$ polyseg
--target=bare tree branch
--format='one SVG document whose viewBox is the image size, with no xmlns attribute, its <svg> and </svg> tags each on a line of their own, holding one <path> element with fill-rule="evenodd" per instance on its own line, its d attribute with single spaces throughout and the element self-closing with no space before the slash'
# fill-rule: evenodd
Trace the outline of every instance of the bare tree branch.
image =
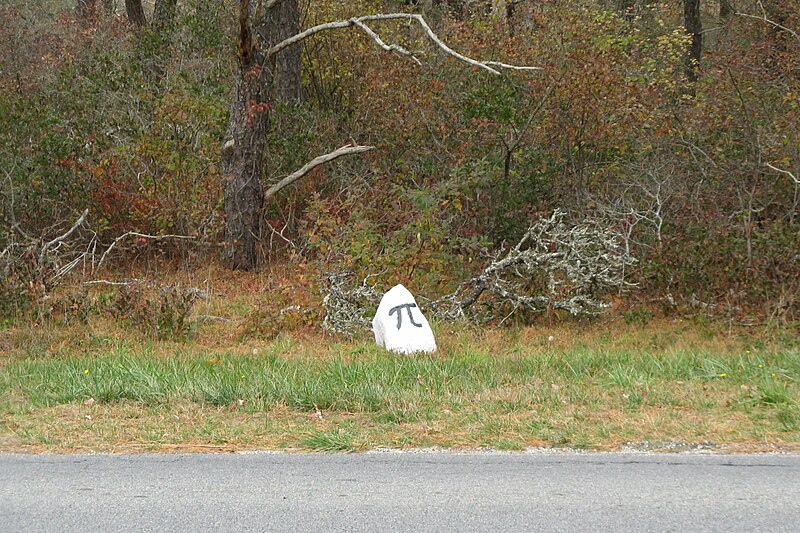
<svg viewBox="0 0 800 533">
<path fill-rule="evenodd" d="M 68 231 L 45 244 L 42 248 L 38 257 L 38 260 L 40 264 L 44 261 L 45 256 L 48 250 L 52 247 L 68 238 L 84 221 L 89 212 L 86 208 L 79 218 L 75 223 Z"/>
<path fill-rule="evenodd" d="M 767 18 L 766 14 L 765 12 L 762 16 L 758 16 L 740 12 L 734 13 L 738 16 L 749 18 L 762 21 L 790 34 L 800 43 L 800 34 L 793 30 Z M 762 8 L 763 11 L 763 5 Z"/>
<path fill-rule="evenodd" d="M 342 156 L 356 154 L 365 152 L 375 149 L 371 146 L 357 146 L 347 145 L 327 154 L 319 156 L 306 163 L 302 168 L 287 176 L 267 190 L 264 195 L 265 202 L 286 187 L 290 185 L 307 174 L 312 170 L 318 166 L 336 159 Z"/>
<path fill-rule="evenodd" d="M 277 236 L 291 246 L 292 248 L 297 249 L 297 245 L 292 241 L 286 237 L 283 234 L 289 226 L 285 225 L 283 229 L 279 232 L 267 221 L 263 221 L 271 231 L 270 242 L 270 249 L 272 249 L 273 236 Z"/>
<path fill-rule="evenodd" d="M 20 223 L 16 220 L 15 189 L 12 177 L 12 174 L 16 167 L 16 159 L 11 164 L 11 169 L 4 169 L 5 176 L 9 186 L 8 193 L 9 199 L 9 203 L 3 211 L 7 213 L 8 217 L 7 221 L 11 229 L 16 231 L 23 237 L 28 240 L 33 240 L 21 227 Z M 5 254 L 8 250 L 8 247 L 4 252 Z"/>
<path fill-rule="evenodd" d="M 162 241 L 161 240 L 169 238 L 175 239 L 192 240 L 196 238 L 192 236 L 178 235 L 149 235 L 134 231 L 129 231 L 114 239 L 112 243 L 105 251 L 93 271 L 99 271 L 107 256 L 116 246 L 119 242 L 128 237 L 137 237 L 145 239 Z"/>
<path fill-rule="evenodd" d="M 795 183 L 796 184 L 800 185 L 800 179 L 793 173 L 787 170 L 782 169 L 774 166 L 769 163 L 765 163 L 766 166 L 773 170 L 778 172 L 789 176 Z"/>
<path fill-rule="evenodd" d="M 393 20 L 405 19 L 417 22 L 425 32 L 430 40 L 446 53 L 473 66 L 486 70 L 498 76 L 501 72 L 494 67 L 505 69 L 527 71 L 542 70 L 542 67 L 516 66 L 494 61 L 478 61 L 457 52 L 445 44 L 433 31 L 421 15 L 410 13 L 392 13 L 361 16 L 341 21 L 337 21 L 321 24 L 307 29 L 275 45 L 266 52 L 267 57 L 271 56 L 290 46 L 299 42 L 319 32 L 356 26 L 365 31 L 382 49 L 394 51 L 414 57 L 403 48 L 396 45 L 387 45 L 370 29 L 363 23 L 370 21 Z"/>
<path fill-rule="evenodd" d="M 417 64 L 421 65 L 421 62 L 409 51 L 403 47 L 397 44 L 387 45 L 374 31 L 361 21 L 356 20 L 354 24 L 361 29 L 379 45 L 383 49 L 387 51 L 394 52 L 411 57 Z"/>
</svg>

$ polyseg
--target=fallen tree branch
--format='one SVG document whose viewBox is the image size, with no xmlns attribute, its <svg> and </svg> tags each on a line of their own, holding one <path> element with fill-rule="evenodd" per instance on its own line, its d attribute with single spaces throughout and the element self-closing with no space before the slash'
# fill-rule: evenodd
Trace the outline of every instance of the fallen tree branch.
<svg viewBox="0 0 800 533">
<path fill-rule="evenodd" d="M 85 220 L 89 210 L 85 209 L 84 211 L 72 227 L 66 232 L 43 245 L 38 257 L 39 264 L 43 262 L 47 252 L 52 246 L 54 246 L 68 238 Z"/>
<path fill-rule="evenodd" d="M 447 54 L 457 59 L 496 75 L 500 75 L 498 68 L 523 71 L 543 70 L 541 67 L 521 66 L 512 65 L 494 61 L 479 61 L 459 53 L 452 49 L 437 36 L 421 15 L 410 13 L 391 13 L 385 14 L 367 15 L 346 20 L 330 22 L 311 27 L 273 46 L 266 52 L 266 56 L 270 57 L 284 49 L 322 31 L 346 28 L 353 26 L 359 27 L 383 49 L 400 53 L 414 57 L 411 53 L 397 45 L 387 45 L 369 28 L 363 23 L 371 21 L 396 20 L 410 20 L 418 23 L 432 42 Z"/>
<path fill-rule="evenodd" d="M 134 278 L 121 281 L 102 280 L 102 279 L 95 280 L 91 280 L 83 282 L 84 285 L 96 285 L 98 284 L 114 286 L 127 286 L 133 284 L 137 284 L 144 283 L 144 281 L 140 279 Z"/>
<path fill-rule="evenodd" d="M 305 164 L 302 168 L 287 176 L 271 187 L 265 192 L 264 197 L 265 202 L 282 190 L 307 174 L 316 167 L 346 155 L 356 154 L 365 152 L 375 149 L 371 146 L 360 146 L 346 145 L 332 152 L 317 157 Z"/>
<path fill-rule="evenodd" d="M 616 235 L 608 228 L 593 221 L 572 225 L 566 222 L 564 212 L 556 210 L 550 218 L 543 218 L 533 225 L 515 246 L 498 256 L 477 276 L 465 282 L 452 293 L 431 303 L 433 315 L 445 320 L 454 320 L 467 317 L 470 309 L 479 304 L 485 305 L 491 312 L 511 308 L 507 316 L 523 309 L 535 313 L 551 309 L 562 309 L 573 315 L 594 315 L 611 305 L 601 299 L 601 295 L 611 289 L 620 289 L 633 286 L 624 280 L 625 268 L 636 260 L 619 246 Z"/>
<path fill-rule="evenodd" d="M 194 236 L 176 235 L 169 234 L 167 235 L 149 235 L 134 231 L 129 231 L 115 238 L 111 245 L 105 250 L 95 268 L 93 268 L 93 272 L 99 270 L 104 262 L 107 256 L 116 246 L 119 242 L 128 237 L 137 237 L 147 239 L 160 241 L 164 239 L 195 240 Z"/>
<path fill-rule="evenodd" d="M 198 315 L 196 319 L 200 322 L 208 322 L 210 321 L 222 323 L 231 323 L 232 321 L 231 319 L 219 316 L 209 315 Z"/>
<path fill-rule="evenodd" d="M 359 331 L 369 329 L 371 322 L 370 314 L 377 306 L 382 297 L 370 279 L 384 274 L 382 273 L 367 276 L 360 284 L 351 282 L 354 276 L 348 271 L 328 274 L 328 287 L 322 303 L 326 313 L 322 326 L 323 330 L 350 336 Z"/>
</svg>

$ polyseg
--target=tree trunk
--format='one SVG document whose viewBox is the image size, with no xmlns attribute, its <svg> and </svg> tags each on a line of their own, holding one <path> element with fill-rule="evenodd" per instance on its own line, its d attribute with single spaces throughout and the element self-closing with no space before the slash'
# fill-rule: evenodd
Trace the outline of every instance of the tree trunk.
<svg viewBox="0 0 800 533">
<path fill-rule="evenodd" d="M 252 270 L 257 267 L 258 261 L 257 245 L 260 232 L 260 223 L 264 193 L 261 181 L 264 169 L 267 133 L 269 125 L 269 98 L 274 80 L 273 74 L 275 66 L 274 58 L 267 60 L 262 52 L 270 47 L 271 41 L 259 45 L 258 36 L 275 41 L 274 28 L 270 27 L 272 19 L 260 13 L 254 13 L 249 0 L 240 0 L 238 61 L 238 68 L 232 100 L 228 127 L 222 149 L 222 174 L 225 181 L 224 197 L 225 225 L 225 246 L 222 259 L 228 267 L 235 270 Z"/>
<path fill-rule="evenodd" d="M 276 59 L 276 70 L 274 76 L 274 95 L 275 101 L 286 103 L 297 101 L 301 98 L 301 69 L 300 46 L 292 46 L 278 53 Z M 269 27 L 274 35 L 274 43 L 279 42 L 299 33 L 300 13 L 297 0 L 283 0 L 267 13 L 265 25 Z"/>
<path fill-rule="evenodd" d="M 147 22 L 141 0 L 125 0 L 126 11 L 129 20 L 137 29 L 146 26 Z"/>
<path fill-rule="evenodd" d="M 702 25 L 700 15 L 700 0 L 684 0 L 684 12 L 685 28 L 691 38 L 691 44 L 687 55 L 686 62 L 685 71 L 687 79 L 691 82 L 695 82 L 698 78 L 698 74 L 697 70 L 699 66 L 702 54 Z"/>
<path fill-rule="evenodd" d="M 177 0 L 156 0 L 155 3 L 153 17 L 153 22 L 156 27 L 161 28 L 166 28 L 172 25 L 177 11 Z"/>
</svg>

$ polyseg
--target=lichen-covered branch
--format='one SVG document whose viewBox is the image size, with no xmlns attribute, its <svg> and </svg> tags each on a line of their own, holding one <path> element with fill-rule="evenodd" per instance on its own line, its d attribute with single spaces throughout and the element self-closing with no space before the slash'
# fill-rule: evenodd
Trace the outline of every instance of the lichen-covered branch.
<svg viewBox="0 0 800 533">
<path fill-rule="evenodd" d="M 506 317 L 521 311 L 539 313 L 550 309 L 563 310 L 573 315 L 595 315 L 611 305 L 602 296 L 634 285 L 625 280 L 626 269 L 636 261 L 621 243 L 613 228 L 595 220 L 570 225 L 563 211 L 556 210 L 552 215 L 533 224 L 517 244 L 492 260 L 479 275 L 461 284 L 457 290 L 432 302 L 427 308 L 436 319 L 449 321 L 467 318 L 476 321 L 484 321 Z M 370 282 L 371 275 L 359 284 L 352 284 L 352 273 L 329 275 L 329 287 L 322 304 L 327 313 L 323 326 L 328 331 L 351 335 L 369 328 L 371 316 L 378 305 L 381 295 Z"/>
<path fill-rule="evenodd" d="M 550 309 L 562 309 L 573 315 L 593 315 L 610 305 L 601 298 L 604 291 L 631 286 L 624 279 L 625 268 L 636 260 L 624 250 L 613 230 L 593 221 L 576 224 L 567 224 L 565 212 L 556 210 L 551 217 L 542 219 L 532 226 L 515 246 L 492 261 L 481 274 L 463 284 L 454 292 L 436 301 L 432 306 L 433 314 L 441 319 L 452 320 L 467 317 L 477 319 L 495 317 L 494 312 L 502 308 L 511 309 L 511 313 L 521 310 L 540 312 Z M 490 312 L 481 318 L 473 309 L 480 303 Z"/>
<path fill-rule="evenodd" d="M 380 301 L 381 295 L 369 281 L 373 276 L 368 276 L 359 284 L 352 284 L 353 274 L 349 272 L 329 274 L 328 279 L 328 290 L 322 302 L 326 315 L 322 325 L 324 330 L 349 336 L 369 328 L 371 323 L 371 316 Z"/>
</svg>

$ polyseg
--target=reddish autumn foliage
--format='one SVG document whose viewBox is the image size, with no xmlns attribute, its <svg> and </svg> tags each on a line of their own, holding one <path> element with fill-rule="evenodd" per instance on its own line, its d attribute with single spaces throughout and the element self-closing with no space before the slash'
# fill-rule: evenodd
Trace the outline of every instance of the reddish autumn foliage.
<svg viewBox="0 0 800 533">
<path fill-rule="evenodd" d="M 703 53 L 696 83 L 686 79 L 686 53 L 691 39 L 684 30 L 681 3 L 642 4 L 630 12 L 616 12 L 608 2 L 551 0 L 518 4 L 512 11 L 490 9 L 493 2 L 449 3 L 475 7 L 424 13 L 443 42 L 471 57 L 542 67 L 542 72 L 507 72 L 499 77 L 471 68 L 436 50 L 415 27 L 390 22 L 373 24 L 383 40 L 419 52 L 420 64 L 379 49 L 366 34 L 346 31 L 321 33 L 303 43 L 303 100 L 297 104 L 253 103 L 245 118 L 269 115 L 265 187 L 302 166 L 310 158 L 352 141 L 378 147 L 368 154 L 318 168 L 265 206 L 259 239 L 262 263 L 294 261 L 314 262 L 320 271 L 346 269 L 424 287 L 434 293 L 452 288 L 481 267 L 492 253 L 518 238 L 533 221 L 559 207 L 576 221 L 600 217 L 617 227 L 621 240 L 640 261 L 631 278 L 641 289 L 627 297 L 645 302 L 668 302 L 717 314 L 797 317 L 800 289 L 800 38 L 800 3 L 796 0 L 764 2 L 765 12 L 753 2 L 736 3 L 740 15 L 719 16 L 716 4 L 702 5 Z M 80 24 L 71 12 L 52 15 L 19 1 L 0 9 L 0 166 L 6 173 L 0 247 L 10 238 L 12 220 L 29 233 L 43 230 L 85 208 L 106 243 L 124 231 L 196 235 L 203 243 L 197 261 L 214 261 L 222 235 L 220 155 L 233 83 L 235 14 L 216 4 L 194 0 L 181 4 L 170 34 L 160 27 L 134 32 L 118 16 L 101 13 Z M 315 2 L 304 22 L 306 26 L 374 11 L 374 2 Z"/>
</svg>

